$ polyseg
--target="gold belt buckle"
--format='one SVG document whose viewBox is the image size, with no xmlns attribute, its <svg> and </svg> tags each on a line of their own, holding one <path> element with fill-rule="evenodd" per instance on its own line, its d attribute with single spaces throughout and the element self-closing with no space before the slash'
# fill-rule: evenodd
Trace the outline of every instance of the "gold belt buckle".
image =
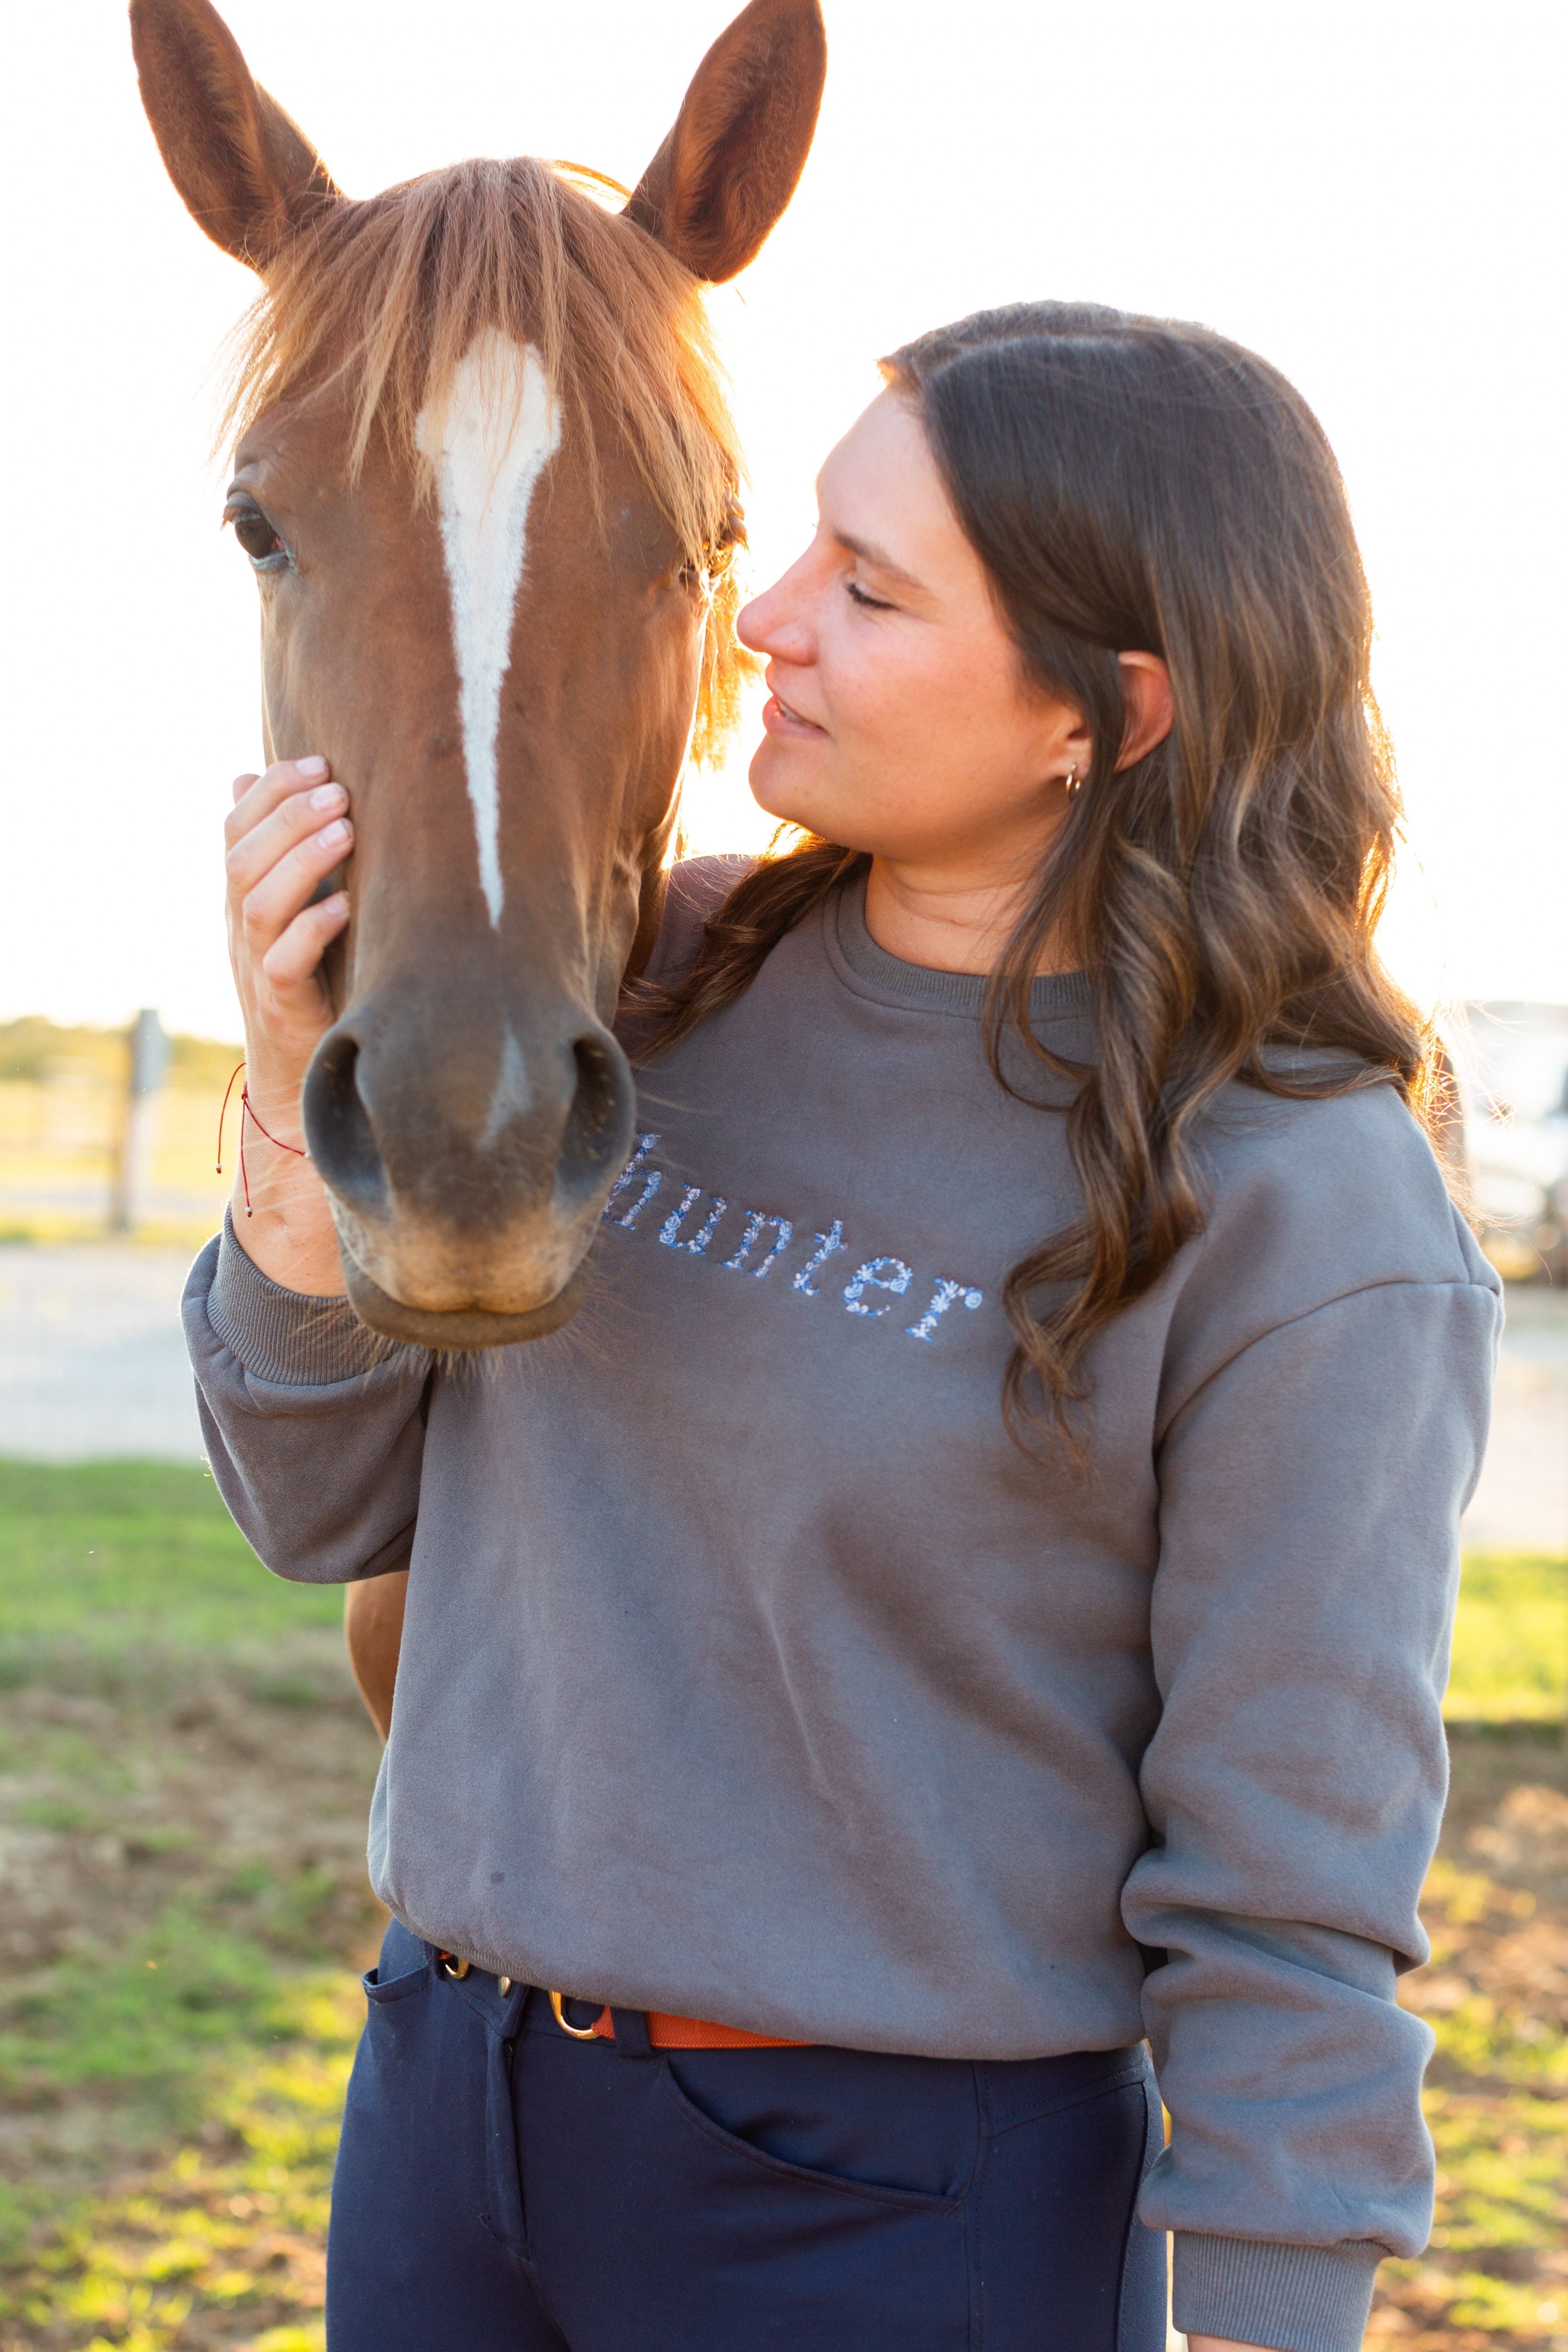
<svg viewBox="0 0 1568 2352">
<path fill-rule="evenodd" d="M 598 2038 L 594 2026 L 584 2029 L 574 2028 L 566 2019 L 563 2009 L 563 1994 L 558 1990 L 550 1990 L 548 1996 L 553 2015 L 558 2024 L 566 2034 L 572 2038 L 583 2041 Z"/>
<path fill-rule="evenodd" d="M 439 1964 L 443 1972 L 450 1980 L 458 1981 L 466 1978 L 471 1968 L 470 1960 L 443 1951 L 438 1956 Z"/>
</svg>

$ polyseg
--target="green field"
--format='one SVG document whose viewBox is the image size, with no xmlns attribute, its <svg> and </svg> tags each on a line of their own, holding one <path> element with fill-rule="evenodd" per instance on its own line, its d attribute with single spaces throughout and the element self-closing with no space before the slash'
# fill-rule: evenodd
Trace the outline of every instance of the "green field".
<svg viewBox="0 0 1568 2352">
<path fill-rule="evenodd" d="M 336 2124 L 362 2006 L 355 1979 L 379 1932 L 363 1867 L 363 1819 L 378 1749 L 342 1662 L 342 1592 L 282 1583 L 258 1567 L 204 1471 L 132 1462 L 59 1468 L 0 1461 L 0 1840 L 11 1904 L 0 1916 L 0 2352 L 25 2346 L 168 2352 L 189 2344 L 306 2352 L 321 2346 L 321 2237 Z"/>
<path fill-rule="evenodd" d="M 1568 1561 L 1531 1555 L 1474 1554 L 1466 1560 L 1457 1616 L 1453 1673 L 1445 1711 L 1451 1721 L 1563 1723 L 1568 1717 Z"/>
<path fill-rule="evenodd" d="M 182 1654 L 228 1654 L 269 1643 L 300 1627 L 334 1627 L 342 1621 L 342 1591 L 289 1584 L 263 1571 L 226 1513 L 209 1474 L 204 1469 L 145 1462 L 100 1462 L 67 1467 L 0 1460 L 0 1672 L 12 1677 L 57 1650 L 79 1661 Z"/>
<path fill-rule="evenodd" d="M 355 1975 L 374 1951 L 379 1919 L 363 1879 L 363 1821 L 378 1751 L 342 1661 L 340 1593 L 280 1583 L 258 1568 L 203 1471 L 133 1463 L 61 1468 L 0 1461 L 0 1849 L 9 1901 L 0 1916 L 0 2352 L 321 2352 L 321 2238 L 335 2126 L 361 2010 Z M 1562 2180 L 1568 2172 L 1568 2041 L 1561 2000 L 1531 1990 L 1543 1967 L 1568 1968 L 1568 1913 L 1531 1859 L 1568 1834 L 1568 1773 L 1546 1727 L 1568 1710 L 1568 1562 L 1490 1557 L 1468 1563 L 1447 1713 L 1455 1724 L 1456 1815 L 1428 1895 L 1436 1966 L 1410 1981 L 1440 2035 L 1431 2097 L 1445 2166 L 1438 2240 L 1423 2263 L 1391 2268 L 1375 2327 L 1415 2348 L 1568 2345 L 1536 2257 L 1563 2237 Z"/>
</svg>

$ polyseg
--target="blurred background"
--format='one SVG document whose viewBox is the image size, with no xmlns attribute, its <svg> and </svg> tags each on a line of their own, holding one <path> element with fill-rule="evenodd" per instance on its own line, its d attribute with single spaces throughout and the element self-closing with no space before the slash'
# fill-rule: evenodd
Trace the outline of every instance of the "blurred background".
<svg viewBox="0 0 1568 2352">
<path fill-rule="evenodd" d="M 377 1748 L 342 1664 L 338 1596 L 277 1586 L 250 1559 L 207 1478 L 175 1309 L 185 1266 L 221 1213 L 218 1108 L 239 1053 L 220 920 L 220 832 L 233 773 L 260 764 L 253 583 L 218 523 L 226 472 L 211 448 L 219 348 L 253 284 L 195 230 L 165 178 L 139 106 L 120 0 L 29 12 L 6 37 L 16 99 L 1 163 L 14 357 L 5 373 L 7 851 L 0 874 L 0 2347 L 309 2352 L 321 2346 L 321 2232 L 335 2124 L 378 1919 L 363 1876 L 363 1818 Z M 1399 755 L 1410 834 L 1384 938 L 1396 971 L 1437 1016 L 1458 1076 L 1476 1221 L 1510 1291 L 1495 1436 L 1472 1509 L 1449 1714 L 1455 1797 L 1426 1906 L 1435 1959 L 1405 1987 L 1439 2035 L 1428 2104 L 1443 2166 L 1437 2235 L 1420 2262 L 1385 2266 L 1371 2333 L 1420 2352 L 1568 2345 L 1568 953 L 1564 746 L 1552 718 L 1565 613 L 1558 148 L 1565 17 L 1542 0 L 1491 13 L 1405 0 L 1329 0 L 1310 12 L 1210 0 L 1100 7 L 826 0 L 832 62 L 818 143 L 792 211 L 745 278 L 713 298 L 752 468 L 748 526 L 759 583 L 792 559 L 811 529 L 815 467 L 876 386 L 876 356 L 946 316 L 1047 293 L 1205 320 L 1281 364 L 1321 415 L 1345 472 L 1379 616 L 1375 679 Z M 600 0 L 590 14 L 474 0 L 227 0 L 247 58 L 356 194 L 472 152 L 561 153 L 636 181 L 731 0 Z M 694 846 L 752 848 L 769 831 L 745 790 L 746 734 L 731 767 L 688 796 Z"/>
</svg>

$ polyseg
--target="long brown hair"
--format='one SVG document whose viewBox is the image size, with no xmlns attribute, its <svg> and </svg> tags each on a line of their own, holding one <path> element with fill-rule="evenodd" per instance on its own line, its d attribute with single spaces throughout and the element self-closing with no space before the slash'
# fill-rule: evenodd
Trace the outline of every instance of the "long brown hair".
<svg viewBox="0 0 1568 2352">
<path fill-rule="evenodd" d="M 1019 1093 L 1011 1039 L 1073 1088 L 1067 1129 L 1085 1208 L 1013 1267 L 1004 1294 L 1016 1340 L 1003 1401 L 1016 1435 L 1037 1399 L 1059 1429 L 1084 1391 L 1084 1350 L 1117 1310 L 1145 1294 L 1205 1220 L 1195 1129 L 1219 1088 L 1237 1079 L 1278 1097 L 1321 1097 L 1393 1080 L 1418 1110 L 1426 1102 L 1426 1047 L 1418 1016 L 1384 971 L 1373 948 L 1401 814 L 1389 748 L 1369 684 L 1371 607 L 1342 480 L 1321 428 L 1296 391 L 1267 362 L 1205 329 L 1085 305 L 1038 303 L 984 312 L 913 341 L 882 363 L 885 381 L 916 404 L 959 520 L 987 568 L 1028 678 L 1086 716 L 1093 760 L 990 982 L 986 1045 L 997 1081 Z M 800 836 L 744 877 L 707 926 L 695 962 L 660 1003 L 659 1052 L 745 990 L 773 945 L 865 861 L 837 844 Z M 1041 1044 L 1029 1021 L 1030 985 L 1049 940 L 1089 975 L 1097 1042 L 1092 1063 L 1067 1063 Z M 1168 740 L 1118 774 L 1124 716 L 1120 650 L 1161 654 L 1172 674 L 1176 721 Z"/>
</svg>

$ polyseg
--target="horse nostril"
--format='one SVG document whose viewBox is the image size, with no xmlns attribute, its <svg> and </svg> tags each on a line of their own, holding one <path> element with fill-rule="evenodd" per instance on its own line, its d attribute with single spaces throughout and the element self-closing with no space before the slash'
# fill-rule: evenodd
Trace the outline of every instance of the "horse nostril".
<svg viewBox="0 0 1568 2352">
<path fill-rule="evenodd" d="M 563 1133 L 555 1185 L 558 1204 L 572 1208 L 624 1162 L 630 1144 L 634 1102 L 630 1071 L 623 1052 L 606 1034 L 580 1035 L 572 1045 L 577 1080 Z"/>
<path fill-rule="evenodd" d="M 368 1212 L 385 1205 L 387 1172 L 357 1080 L 360 1043 L 342 1029 L 334 1029 L 321 1042 L 308 1070 L 301 1097 L 302 1119 L 310 1154 L 327 1185 L 343 1202 Z"/>
</svg>

